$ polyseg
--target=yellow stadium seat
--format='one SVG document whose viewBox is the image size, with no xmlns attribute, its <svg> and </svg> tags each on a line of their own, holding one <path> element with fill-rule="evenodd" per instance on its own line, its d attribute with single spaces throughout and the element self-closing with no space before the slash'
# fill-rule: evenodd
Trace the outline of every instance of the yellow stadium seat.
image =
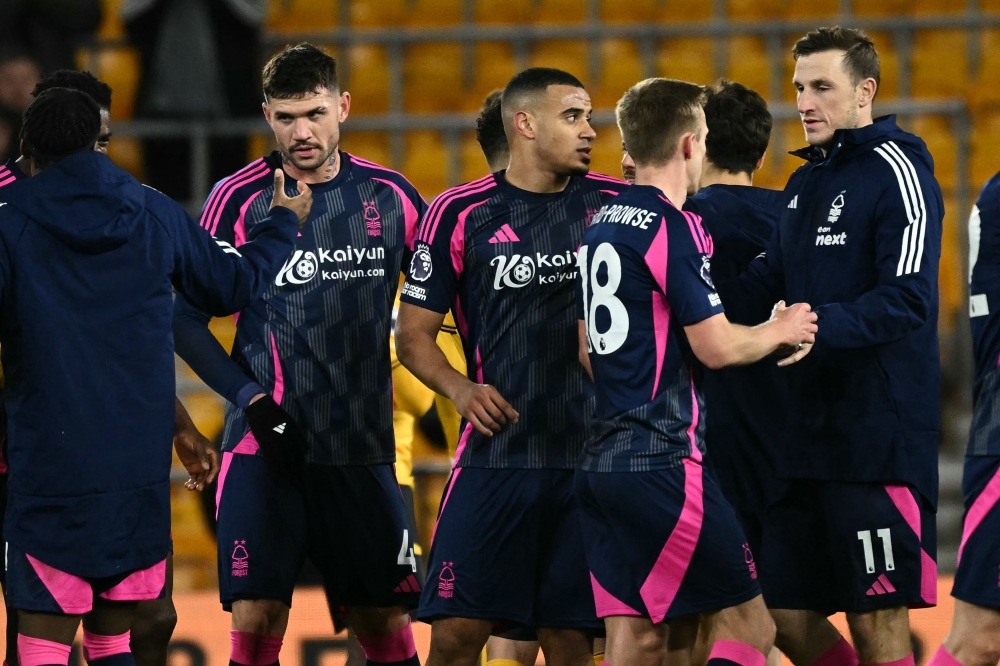
<svg viewBox="0 0 1000 666">
<path fill-rule="evenodd" d="M 978 70 L 975 79 L 975 85 L 971 86 L 969 93 L 971 98 L 975 103 L 992 102 L 1000 102 L 1000 88 L 995 84 L 1000 78 L 1000 29 L 996 28 L 982 30 L 980 37 Z"/>
<path fill-rule="evenodd" d="M 600 69 L 599 78 L 595 85 L 591 86 L 591 92 L 593 107 L 601 109 L 612 109 L 628 88 L 644 78 L 644 68 L 637 44 L 630 40 L 605 40 L 600 45 Z"/>
<path fill-rule="evenodd" d="M 979 6 L 981 11 L 985 12 L 996 13 L 1000 13 L 1000 0 L 979 0 Z"/>
<path fill-rule="evenodd" d="M 694 82 L 700 84 L 708 84 L 716 78 L 714 74 L 714 47 L 711 38 L 674 38 L 662 41 L 657 56 L 657 75 L 670 78 Z"/>
<path fill-rule="evenodd" d="M 766 43 L 763 38 L 753 37 L 734 37 L 729 39 L 727 60 L 726 77 L 747 87 L 752 89 L 766 99 L 769 95 L 770 87 L 770 67 Z"/>
<path fill-rule="evenodd" d="M 790 19 L 831 17 L 837 16 L 839 10 L 839 0 L 786 0 L 786 5 L 783 17 Z"/>
<path fill-rule="evenodd" d="M 134 137 L 118 136 L 113 136 L 108 145 L 108 155 L 116 165 L 126 170 L 139 181 L 144 181 L 144 165 L 142 145 L 141 141 Z"/>
<path fill-rule="evenodd" d="M 486 97 L 494 90 L 505 87 L 511 78 L 517 73 L 518 69 L 511 45 L 503 42 L 480 42 L 474 46 L 474 56 L 473 79 L 471 86 L 463 96 L 463 110 L 470 112 L 479 112 Z"/>
<path fill-rule="evenodd" d="M 461 23 L 463 18 L 463 0 L 410 0 L 409 11 L 409 24 L 413 26 L 440 26 L 455 25 Z"/>
<path fill-rule="evenodd" d="M 429 201 L 447 188 L 447 166 L 448 156 L 446 147 L 440 134 L 435 131 L 421 130 L 408 133 L 406 137 L 406 152 L 402 170 L 425 199 Z"/>
<path fill-rule="evenodd" d="M 915 33 L 911 63 L 911 95 L 915 97 L 946 97 L 963 95 L 968 81 L 967 36 L 963 30 L 925 30 Z"/>
<path fill-rule="evenodd" d="M 588 0 L 536 0 L 533 20 L 538 23 L 556 24 L 579 23 L 586 21 Z"/>
<path fill-rule="evenodd" d="M 944 192 L 949 193 L 954 191 L 957 185 L 957 141 L 948 118 L 943 116 L 920 116 L 912 119 L 904 119 L 904 127 L 924 140 L 933 158 L 935 167 L 934 172 L 939 184 Z"/>
<path fill-rule="evenodd" d="M 138 55 L 133 49 L 125 47 L 118 48 L 101 48 L 92 61 L 96 63 L 96 70 L 93 74 L 109 85 L 113 89 L 111 114 L 113 119 L 122 120 L 131 118 L 134 114 L 140 72 Z"/>
<path fill-rule="evenodd" d="M 384 132 L 354 132 L 349 130 L 349 124 L 341 136 L 340 146 L 342 150 L 366 160 L 391 168 L 393 166 L 388 134 Z"/>
<path fill-rule="evenodd" d="M 404 107 L 408 112 L 421 113 L 456 111 L 462 106 L 464 87 L 462 66 L 463 58 L 463 46 L 458 43 L 417 43 L 406 47 L 403 72 L 404 78 Z"/>
<path fill-rule="evenodd" d="M 249 163 L 277 149 L 277 146 L 273 134 L 254 133 L 247 137 L 247 153 L 246 162 Z"/>
<path fill-rule="evenodd" d="M 588 83 L 588 70 L 587 43 L 581 40 L 547 40 L 534 45 L 530 55 L 530 67 L 552 67 L 566 71 L 574 75 L 586 84 Z"/>
<path fill-rule="evenodd" d="M 338 13 L 339 3 L 328 0 L 279 0 L 268 3 L 268 9 L 265 21 L 265 28 L 270 31 L 280 33 L 290 33 L 315 32 L 334 28 L 338 23 Z"/>
<path fill-rule="evenodd" d="M 783 16 L 785 9 L 783 0 L 727 0 L 727 16 L 732 19 L 739 20 L 756 20 L 780 18 Z"/>
<path fill-rule="evenodd" d="M 775 150 L 770 150 L 768 156 L 774 169 L 772 182 L 780 183 L 782 188 L 792 173 L 804 163 L 803 159 L 789 154 L 789 151 L 796 150 L 807 146 L 803 127 L 800 121 L 796 119 L 777 122 L 772 132 L 772 143 L 776 134 L 780 132 L 782 144 L 779 151 L 775 145 Z"/>
<path fill-rule="evenodd" d="M 602 22 L 611 23 L 630 23 L 653 22 L 658 21 L 662 3 L 658 0 L 631 0 L 625 3 L 620 0 L 601 0 L 600 7 L 600 17 Z"/>
<path fill-rule="evenodd" d="M 123 37 L 125 33 L 120 14 L 121 5 L 124 0 L 101 0 L 102 12 L 102 20 L 98 30 L 97 36 L 102 39 L 117 39 Z"/>
<path fill-rule="evenodd" d="M 487 24 L 517 24 L 529 22 L 532 16 L 533 0 L 476 0 L 475 7 L 475 20 L 480 23 Z"/>
<path fill-rule="evenodd" d="M 972 147 L 970 165 L 970 178 L 974 192 L 978 192 L 985 182 L 1000 170 L 1000 159 L 997 155 L 997 146 L 1000 146 L 1000 107 L 994 107 L 976 110 L 973 115 Z"/>
<path fill-rule="evenodd" d="M 408 9 L 408 0 L 350 0 L 350 18 L 352 27 L 381 27 L 401 25 L 406 23 L 409 16 Z"/>
<path fill-rule="evenodd" d="M 658 20 L 662 22 L 682 22 L 703 21 L 713 18 L 713 0 L 664 0 L 657 4 L 660 6 Z"/>
<path fill-rule="evenodd" d="M 595 127 L 597 137 L 592 146 L 592 161 L 590 166 L 592 171 L 609 175 L 621 179 L 621 169 L 620 165 L 623 153 L 621 136 L 616 126 L 612 124 Z"/>
<path fill-rule="evenodd" d="M 860 16 L 894 16 L 908 12 L 913 0 L 853 0 L 853 13 Z"/>
<path fill-rule="evenodd" d="M 473 181 L 490 173 L 489 167 L 474 132 L 467 132 L 462 137 L 460 158 L 461 162 L 460 181 L 464 183 Z"/>
<path fill-rule="evenodd" d="M 372 44 L 357 44 L 351 46 L 348 51 L 349 68 L 345 89 L 351 93 L 352 99 L 351 114 L 378 114 L 387 113 L 389 106 L 389 86 L 388 75 L 389 67 L 388 56 L 384 47 Z"/>
<path fill-rule="evenodd" d="M 869 34 L 875 45 L 880 61 L 880 81 L 877 96 L 877 102 L 898 97 L 899 70 L 899 59 L 891 33 L 873 32 Z"/>
<path fill-rule="evenodd" d="M 966 0 L 913 0 L 910 10 L 914 15 L 926 15 L 963 13 L 967 6 Z"/>
</svg>

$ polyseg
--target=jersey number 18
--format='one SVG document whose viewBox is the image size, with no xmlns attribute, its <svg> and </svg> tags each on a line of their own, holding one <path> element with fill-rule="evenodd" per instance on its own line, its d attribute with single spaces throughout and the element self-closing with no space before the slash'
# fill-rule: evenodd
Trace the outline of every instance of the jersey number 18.
<svg viewBox="0 0 1000 666">
<path fill-rule="evenodd" d="M 614 246 L 606 242 L 597 246 L 592 258 L 592 265 L 588 253 L 589 247 L 585 245 L 580 248 L 578 256 L 578 264 L 582 279 L 585 323 L 588 342 L 588 351 L 604 355 L 618 350 L 625 343 L 629 329 L 629 314 L 624 304 L 616 295 L 622 278 L 621 260 Z M 608 311 L 610 318 L 610 324 L 607 330 L 602 332 L 597 329 L 597 312 L 602 307 Z M 602 265 L 606 267 L 607 281 L 601 285 L 598 274 Z"/>
</svg>

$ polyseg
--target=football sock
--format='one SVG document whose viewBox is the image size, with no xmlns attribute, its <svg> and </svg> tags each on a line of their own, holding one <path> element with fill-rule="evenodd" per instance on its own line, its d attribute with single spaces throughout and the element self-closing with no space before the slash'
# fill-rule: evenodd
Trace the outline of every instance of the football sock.
<svg viewBox="0 0 1000 666">
<path fill-rule="evenodd" d="M 130 631 L 114 636 L 109 636 L 94 634 L 84 630 L 83 637 L 83 652 L 85 660 L 92 666 L 135 666 L 135 662 L 130 649 Z"/>
<path fill-rule="evenodd" d="M 393 634 L 382 636 L 357 636 L 358 640 L 365 652 L 368 666 L 384 666 L 388 665 L 399 666 L 420 666 L 410 624 L 408 623 L 404 628 Z"/>
<path fill-rule="evenodd" d="M 751 645 L 737 641 L 722 640 L 714 643 L 706 666 L 766 666 L 766 656 Z"/>
<path fill-rule="evenodd" d="M 810 664 L 810 666 L 858 666 L 859 662 L 858 656 L 855 650 L 845 638 L 841 637 L 839 641 L 835 644 L 825 653 Z"/>
<path fill-rule="evenodd" d="M 69 661 L 71 646 L 38 638 L 33 638 L 18 634 L 17 641 L 18 655 L 20 666 L 67 666 Z"/>
<path fill-rule="evenodd" d="M 269 636 L 232 630 L 231 635 L 231 651 L 230 666 L 277 666 L 283 639 L 279 636 Z"/>
<path fill-rule="evenodd" d="M 915 666 L 914 656 L 912 653 L 905 658 L 889 662 L 880 663 L 868 665 L 866 666 Z M 937 655 L 934 656 L 937 658 Z"/>
<path fill-rule="evenodd" d="M 941 645 L 937 651 L 928 662 L 927 666 L 962 666 L 962 664 L 948 651 L 944 645 Z"/>
</svg>

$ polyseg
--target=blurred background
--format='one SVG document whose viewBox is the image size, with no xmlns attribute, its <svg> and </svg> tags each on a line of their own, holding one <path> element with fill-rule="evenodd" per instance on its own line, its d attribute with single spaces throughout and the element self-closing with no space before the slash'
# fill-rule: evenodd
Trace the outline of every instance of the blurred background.
<svg viewBox="0 0 1000 666">
<path fill-rule="evenodd" d="M 196 216 L 213 183 L 274 148 L 262 116 L 259 67 L 283 45 L 310 40 L 338 59 L 342 89 L 352 93 L 351 116 L 342 128 L 342 148 L 405 173 L 428 201 L 448 187 L 486 175 L 488 168 L 473 135 L 474 119 L 485 96 L 525 66 L 550 66 L 568 70 L 585 82 L 593 99 L 597 132 L 592 169 L 618 176 L 621 140 L 613 122 L 612 106 L 626 89 L 643 77 L 664 76 L 706 84 L 723 75 L 755 89 L 769 101 L 776 122 L 766 163 L 754 184 L 780 189 L 800 161 L 786 153 L 805 144 L 795 109 L 790 48 L 795 40 L 816 26 L 838 24 L 866 29 L 876 42 L 883 68 L 875 115 L 897 113 L 901 125 L 926 140 L 947 202 L 940 279 L 940 333 L 944 374 L 945 422 L 941 450 L 942 494 L 939 521 L 941 571 L 953 571 L 961 521 L 960 475 L 971 406 L 971 363 L 966 298 L 966 219 L 981 185 L 1000 168 L 1000 0 L 0 0 L 0 156 L 16 155 L 19 117 L 40 74 L 59 67 L 87 68 L 113 88 L 111 157 L 140 179 L 182 202 Z M 207 500 L 177 487 L 174 498 L 176 590 L 215 589 L 215 549 Z M 433 437 L 417 431 L 413 452 L 418 518 L 426 545 L 448 464 L 447 452 Z M 221 431 L 223 403 L 179 363 L 179 393 L 202 431 L 211 439 Z M 233 336 L 232 320 L 218 320 L 212 327 L 228 348 Z"/>
</svg>

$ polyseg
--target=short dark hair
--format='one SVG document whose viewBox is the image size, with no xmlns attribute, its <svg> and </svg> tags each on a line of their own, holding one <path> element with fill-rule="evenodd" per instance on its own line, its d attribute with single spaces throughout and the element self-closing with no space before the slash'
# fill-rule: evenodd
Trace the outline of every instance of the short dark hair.
<svg viewBox="0 0 1000 666">
<path fill-rule="evenodd" d="M 101 81 L 88 71 L 81 71 L 66 69 L 60 69 L 52 72 L 41 79 L 34 88 L 31 95 L 36 98 L 45 91 L 55 88 L 66 88 L 80 91 L 88 95 L 104 110 L 110 111 L 112 98 L 112 90 L 109 85 Z"/>
<path fill-rule="evenodd" d="M 662 165 L 671 159 L 676 151 L 678 141 L 685 132 L 699 132 L 697 109 L 705 104 L 705 89 L 693 83 L 661 78 L 650 78 L 636 84 L 625 93 L 616 106 L 616 118 L 626 149 L 638 166 L 653 165 Z"/>
<path fill-rule="evenodd" d="M 46 167 L 72 154 L 86 150 L 92 150 L 99 136 L 101 123 L 99 105 L 87 94 L 77 90 L 66 88 L 52 88 L 41 93 L 35 98 L 24 113 L 21 136 L 37 166 Z"/>
<path fill-rule="evenodd" d="M 502 90 L 494 90 L 486 99 L 476 122 L 476 138 L 481 147 L 491 171 L 501 170 L 509 160 L 510 152 L 504 129 L 501 107 Z"/>
<path fill-rule="evenodd" d="M 264 96 L 269 99 L 287 99 L 298 98 L 323 89 L 339 90 L 336 61 L 317 47 L 308 43 L 302 43 L 295 46 L 289 46 L 271 58 L 264 67 L 262 74 Z"/>
<path fill-rule="evenodd" d="M 504 117 L 517 111 L 512 107 L 522 105 L 526 97 L 544 92 L 552 85 L 563 85 L 584 88 L 582 82 L 570 73 L 552 68 L 537 67 L 524 70 L 515 75 L 503 90 L 501 103 Z"/>
<path fill-rule="evenodd" d="M 709 132 L 706 139 L 707 157 L 715 166 L 728 172 L 753 174 L 758 162 L 768 148 L 773 121 L 765 100 L 756 92 L 740 84 L 721 78 L 708 88 L 704 109 Z"/>
<path fill-rule="evenodd" d="M 874 43 L 863 30 L 835 26 L 831 27 L 822 27 L 810 32 L 795 43 L 792 49 L 794 59 L 813 54 L 833 50 L 845 51 L 843 63 L 846 70 L 850 75 L 855 86 L 864 79 L 871 78 L 880 84 L 880 61 Z"/>
</svg>

